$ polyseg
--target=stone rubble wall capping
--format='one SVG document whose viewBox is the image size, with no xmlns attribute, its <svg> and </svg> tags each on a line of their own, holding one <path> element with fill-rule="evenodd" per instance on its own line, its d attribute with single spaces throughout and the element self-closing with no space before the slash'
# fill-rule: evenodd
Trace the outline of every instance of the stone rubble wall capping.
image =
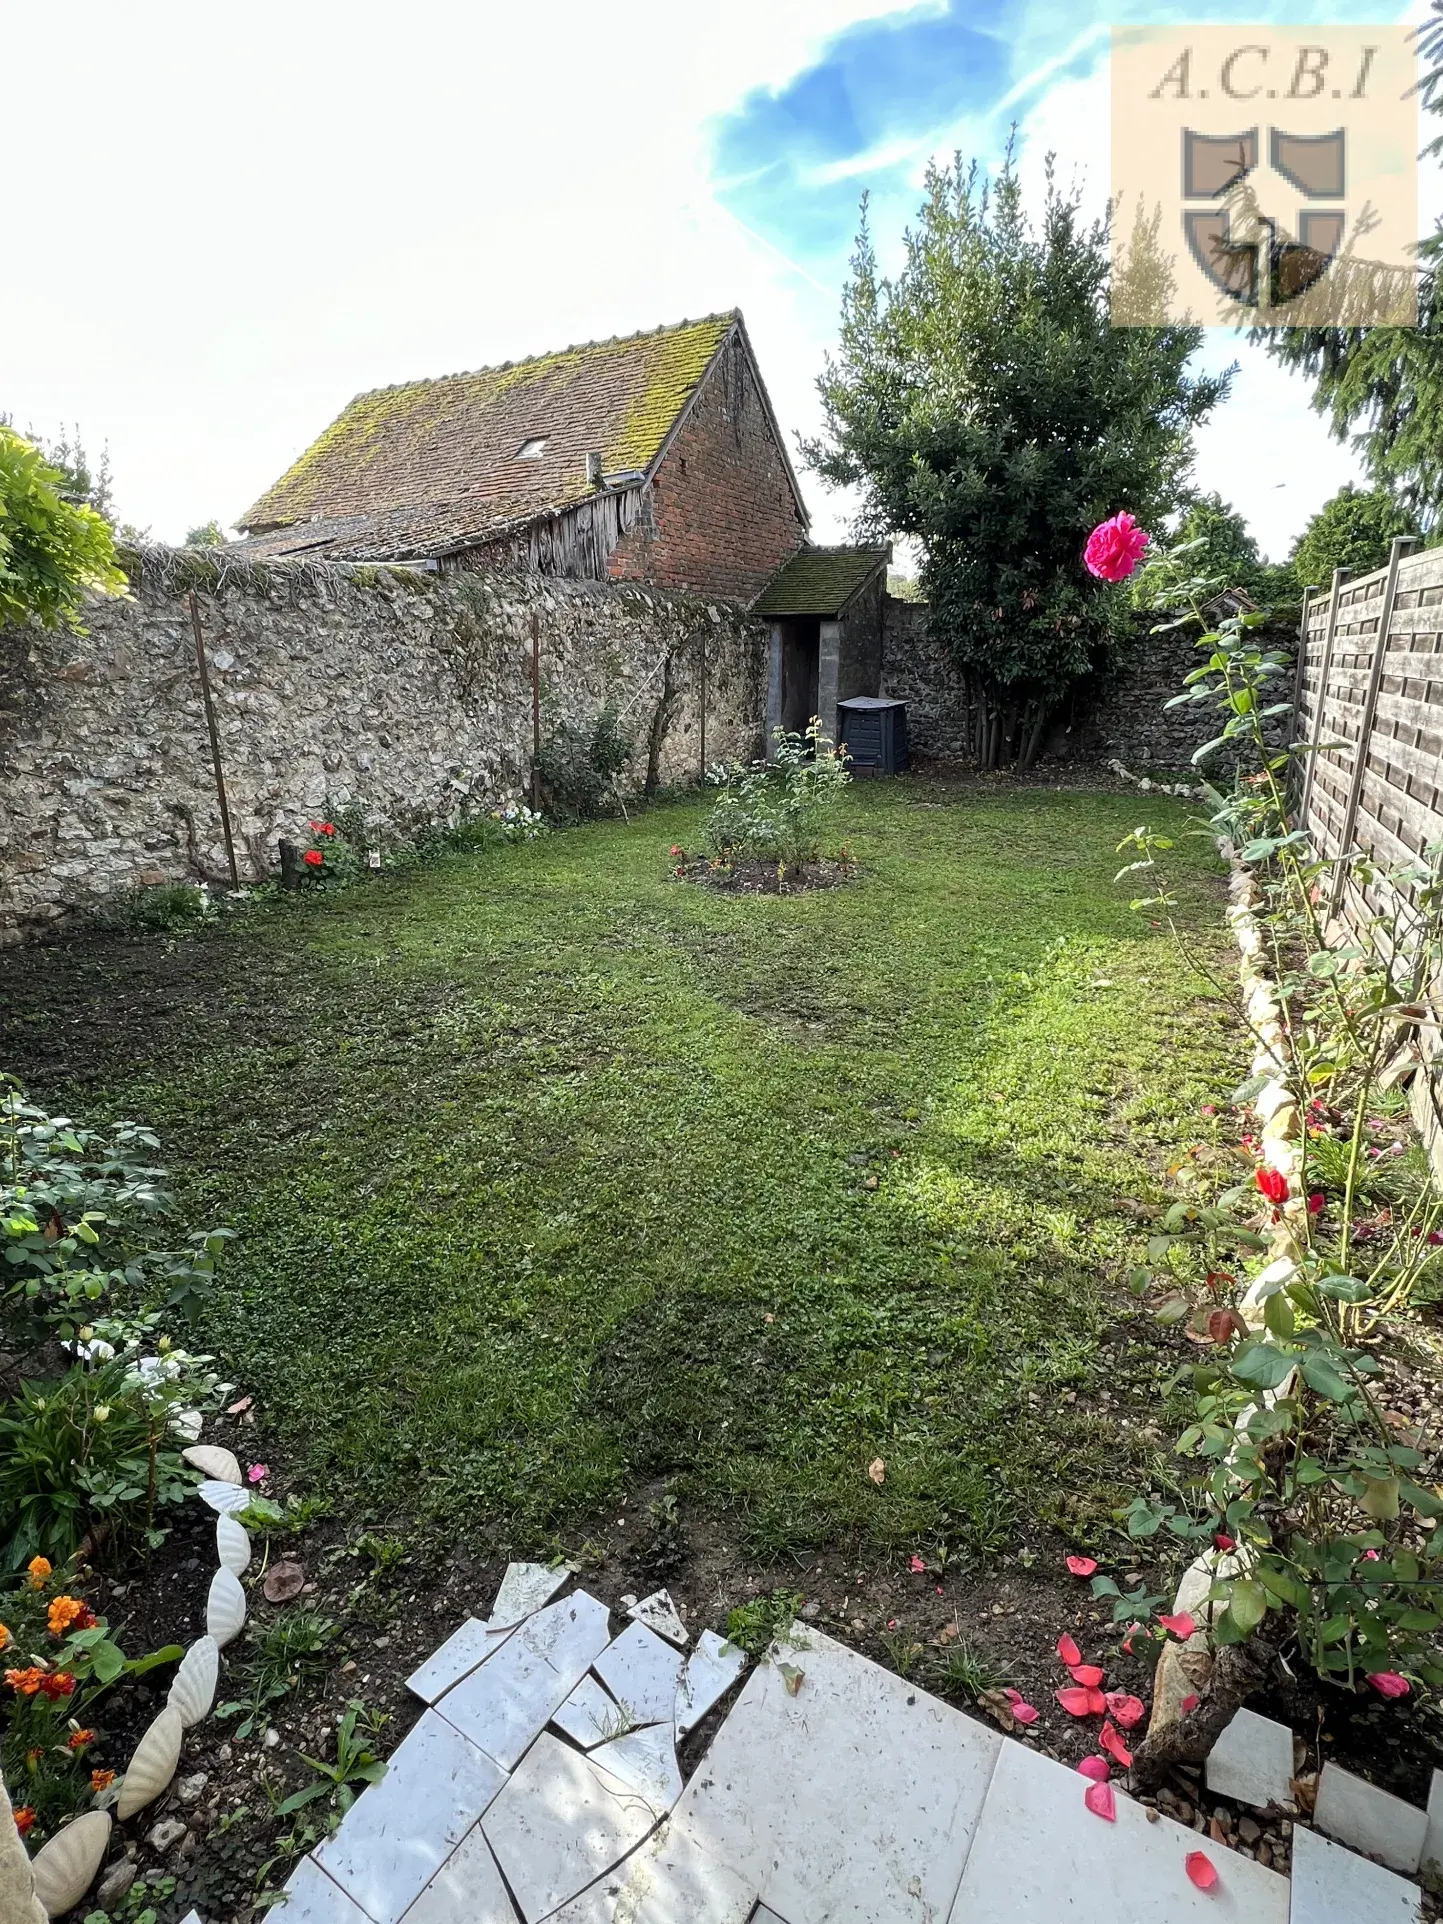
<svg viewBox="0 0 1443 1924">
<path fill-rule="evenodd" d="M 178 1667 L 166 1702 L 139 1739 L 127 1770 L 97 1801 L 97 1807 L 68 1820 L 27 1863 L 33 1890 L 50 1893 L 48 1905 L 36 1894 L 33 1911 L 11 1910 L 11 1885 L 19 1880 L 7 1877 L 7 1827 L 25 1856 L 0 1779 L 0 1924 L 37 1924 L 37 1920 L 58 1917 L 77 1906 L 103 1867 L 111 1825 L 110 1806 L 122 1821 L 150 1806 L 168 1789 L 177 1771 L 186 1728 L 196 1720 L 186 1711 L 187 1662 L 209 1642 L 208 1631 L 192 1642 Z M 224 1480 L 246 1501 L 238 1462 L 230 1455 L 235 1474 Z M 82 1833 L 96 1827 L 96 1849 L 76 1850 Z M 213 1462 L 223 1453 L 204 1448 L 182 1452 L 188 1459 L 196 1454 Z M 197 1498 L 214 1511 L 218 1506 L 203 1492 L 216 1486 L 208 1484 L 197 1490 Z M 245 1615 L 245 1593 L 239 1582 L 241 1622 Z M 214 1696 L 213 1688 L 202 1715 L 209 1713 Z M 99 1832 L 97 1820 L 104 1817 L 104 1833 Z"/>
<path fill-rule="evenodd" d="M 210 880 L 228 887 L 228 872 L 186 592 L 197 591 L 242 882 L 260 881 L 276 871 L 281 838 L 304 842 L 316 814 L 358 806 L 381 842 L 529 798 L 532 763 L 531 630 L 539 635 L 541 740 L 564 722 L 587 727 L 610 701 L 637 750 L 627 779 L 640 788 L 655 741 L 655 776 L 662 786 L 700 779 L 703 687 L 707 763 L 759 755 L 765 709 L 765 628 L 735 603 L 625 583 L 599 583 L 504 571 L 429 574 L 411 569 L 282 561 L 249 563 L 196 551 L 150 548 L 126 554 L 132 596 L 89 605 L 84 636 L 30 628 L 0 628 L 0 945 L 150 885 Z"/>
</svg>

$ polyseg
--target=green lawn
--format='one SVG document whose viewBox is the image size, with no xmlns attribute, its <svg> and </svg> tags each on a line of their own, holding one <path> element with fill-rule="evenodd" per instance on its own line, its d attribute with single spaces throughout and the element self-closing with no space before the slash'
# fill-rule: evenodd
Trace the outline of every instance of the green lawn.
<svg viewBox="0 0 1443 1924">
<path fill-rule="evenodd" d="M 474 1514 L 528 1545 L 576 1531 L 619 1491 L 664 1474 L 690 1502 L 725 1507 L 761 1553 L 845 1540 L 872 1549 L 922 1539 L 985 1552 L 1031 1521 L 1085 1531 L 1100 1524 L 1150 1446 L 1093 1400 L 1103 1382 L 1156 1367 L 1119 1280 L 1139 1240 L 1127 1200 L 1161 1196 L 1162 1169 L 1235 1065 L 1230 1031 L 1159 929 L 1129 911 L 1114 846 L 1143 814 L 1136 797 L 911 782 L 854 788 L 839 819 L 863 865 L 855 885 L 798 898 L 730 897 L 669 879 L 667 845 L 696 843 L 703 805 L 687 802 L 438 865 L 342 895 L 261 907 L 227 930 L 177 942 L 163 966 L 78 945 L 66 959 L 65 1074 L 38 1091 L 146 1117 L 160 1130 L 192 1220 L 227 1221 L 241 1233 L 204 1336 L 237 1381 L 262 1389 L 267 1422 L 294 1465 L 358 1514 Z M 1184 914 L 1221 945 L 1220 882 L 1206 842 L 1185 843 Z M 7 1035 L 7 1061 L 27 1069 L 24 1010 Z"/>
</svg>

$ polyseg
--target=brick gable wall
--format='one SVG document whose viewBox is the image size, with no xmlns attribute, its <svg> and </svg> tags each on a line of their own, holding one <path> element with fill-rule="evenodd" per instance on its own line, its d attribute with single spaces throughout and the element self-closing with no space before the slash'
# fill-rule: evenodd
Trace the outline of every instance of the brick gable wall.
<svg viewBox="0 0 1443 1924">
<path fill-rule="evenodd" d="M 609 556 L 608 573 L 615 580 L 648 580 L 658 585 L 749 601 L 807 536 L 772 424 L 740 340 L 734 336 L 718 359 L 653 479 L 648 512 L 620 541 Z"/>
</svg>

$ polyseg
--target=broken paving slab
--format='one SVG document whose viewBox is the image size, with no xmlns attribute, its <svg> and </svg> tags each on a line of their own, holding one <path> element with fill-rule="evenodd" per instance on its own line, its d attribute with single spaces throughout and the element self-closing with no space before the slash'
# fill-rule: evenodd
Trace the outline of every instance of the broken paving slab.
<svg viewBox="0 0 1443 1924">
<path fill-rule="evenodd" d="M 511 1627 L 495 1628 L 482 1620 L 470 1617 L 406 1681 L 406 1688 L 427 1704 L 433 1704 L 452 1687 L 491 1656 L 512 1633 Z"/>
<path fill-rule="evenodd" d="M 338 1830 L 314 1849 L 314 1860 L 378 1924 L 395 1924 L 506 1784 L 506 1774 L 498 1762 L 429 1708 L 390 1758 L 385 1776 L 365 1790 L 346 1814 Z"/>
<path fill-rule="evenodd" d="M 547 1924 L 747 1924 L 756 1914 L 756 1889 L 735 1872 L 665 1824 L 618 1866 L 553 1915 Z"/>
<path fill-rule="evenodd" d="M 745 1652 L 708 1629 L 702 1631 L 678 1683 L 675 1695 L 674 1716 L 678 1738 L 683 1737 L 700 1722 L 743 1673 L 747 1660 Z"/>
<path fill-rule="evenodd" d="M 551 1718 L 551 1723 L 586 1751 L 623 1733 L 628 1721 L 626 1714 L 595 1676 L 588 1672 Z"/>
<path fill-rule="evenodd" d="M 527 1924 L 536 1924 L 621 1862 L 656 1827 L 657 1817 L 644 1799 L 547 1731 L 537 1740 L 481 1822 L 488 1843 Z"/>
<path fill-rule="evenodd" d="M 688 1632 L 668 1591 L 662 1588 L 628 1607 L 627 1614 L 634 1620 L 645 1625 L 679 1648 L 685 1648 L 688 1641 Z"/>
<path fill-rule="evenodd" d="M 628 1715 L 632 1725 L 672 1720 L 683 1663 L 682 1655 L 643 1623 L 633 1621 L 596 1659 L 592 1667 Z"/>
<path fill-rule="evenodd" d="M 402 1924 L 521 1924 L 483 1831 L 478 1824 L 462 1841 L 403 1916 Z"/>
<path fill-rule="evenodd" d="M 672 1833 L 733 1870 L 760 1900 L 792 1924 L 888 1924 L 947 1918 L 1003 1739 L 988 1728 L 815 1630 L 794 1625 L 787 1656 L 796 1692 L 771 1661 L 757 1665 L 672 1814 Z"/>
<path fill-rule="evenodd" d="M 1242 1707 L 1219 1736 L 1205 1764 L 1207 1789 L 1260 1809 L 1275 1804 L 1290 1811 L 1294 1807 L 1291 1784 L 1294 1768 L 1294 1743 L 1291 1729 Z"/>
<path fill-rule="evenodd" d="M 369 1924 L 367 1914 L 308 1856 L 302 1858 L 285 1885 L 282 1897 L 266 1915 L 285 1920 L 285 1924 Z"/>
<path fill-rule="evenodd" d="M 1419 1924 L 1421 1917 L 1421 1894 L 1417 1887 L 1388 1870 L 1298 1824 L 1293 1833 L 1290 1924 Z"/>
<path fill-rule="evenodd" d="M 1394 1870 L 1412 1875 L 1419 1867 L 1428 1826 L 1427 1812 L 1329 1762 L 1325 1764 L 1319 1778 L 1314 1809 L 1315 1827 L 1353 1849 L 1378 1858 Z"/>
<path fill-rule="evenodd" d="M 938 1912 L 950 1924 L 1055 1924 L 1062 1918 L 1069 1924 L 1289 1924 L 1289 1887 L 1286 1878 L 1166 1818 L 1150 1821 L 1146 1809 L 1117 1792 L 1115 1823 L 1097 1816 L 1084 1804 L 1088 1783 L 1080 1774 L 1015 1742 L 1005 1742 L 952 1907 Z M 1189 1854 L 1201 1849 L 1219 1874 L 1214 1888 L 1204 1891 L 1192 1883 L 1185 1868 Z M 898 1909 L 898 1918 L 917 1915 Z"/>
<path fill-rule="evenodd" d="M 605 1648 L 610 1634 L 607 1608 L 582 1590 L 545 1607 L 524 1622 L 492 1657 L 439 1699 L 438 1712 L 507 1769 L 513 1768 Z"/>
<path fill-rule="evenodd" d="M 671 1723 L 651 1725 L 629 1732 L 606 1743 L 592 1753 L 592 1760 L 598 1768 L 608 1771 L 646 1799 L 658 1819 L 669 1812 L 682 1794 L 683 1784 L 675 1753 L 675 1734 Z"/>
<path fill-rule="evenodd" d="M 501 1583 L 488 1620 L 494 1628 L 512 1627 L 547 1604 L 573 1573 L 566 1563 L 554 1566 L 523 1562 L 509 1563 Z"/>
</svg>

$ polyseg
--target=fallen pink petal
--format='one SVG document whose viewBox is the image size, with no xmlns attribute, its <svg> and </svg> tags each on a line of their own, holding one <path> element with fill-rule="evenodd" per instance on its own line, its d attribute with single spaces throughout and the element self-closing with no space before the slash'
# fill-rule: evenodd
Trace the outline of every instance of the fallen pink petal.
<svg viewBox="0 0 1443 1924">
<path fill-rule="evenodd" d="M 927 1565 L 920 1555 L 915 1554 L 911 1557 L 909 1567 L 912 1572 L 918 1574 L 926 1572 Z"/>
<path fill-rule="evenodd" d="M 1146 1714 L 1146 1707 L 1142 1700 L 1133 1695 L 1122 1692 L 1107 1692 L 1105 1696 L 1105 1702 L 1109 1713 L 1118 1725 L 1124 1729 L 1134 1728 Z"/>
<path fill-rule="evenodd" d="M 1075 1682 L 1088 1688 L 1097 1688 L 1103 1683 L 1105 1675 L 1103 1668 L 1093 1665 L 1077 1663 L 1069 1666 L 1070 1672 Z"/>
<path fill-rule="evenodd" d="M 1058 1640 L 1056 1647 L 1057 1653 L 1063 1662 L 1070 1666 L 1081 1662 L 1081 1651 L 1073 1638 L 1068 1634 L 1064 1633 Z"/>
<path fill-rule="evenodd" d="M 252 1484 L 257 1484 L 265 1480 L 269 1474 L 268 1464 L 260 1463 L 252 1463 L 247 1472 L 248 1481 Z"/>
<path fill-rule="evenodd" d="M 1212 1890 L 1219 1882 L 1219 1873 L 1209 1857 L 1201 1851 L 1193 1851 L 1188 1854 L 1185 1860 L 1186 1873 L 1193 1884 L 1203 1890 Z"/>
<path fill-rule="evenodd" d="M 1368 1674 L 1366 1681 L 1385 1699 L 1396 1700 L 1409 1694 L 1411 1686 L 1407 1679 L 1398 1673 L 1389 1671 Z"/>
<path fill-rule="evenodd" d="M 1218 1550 L 1226 1554 L 1235 1548 L 1235 1540 L 1226 1533 L 1219 1532 L 1214 1534 L 1214 1543 Z"/>
<path fill-rule="evenodd" d="M 1078 1772 L 1094 1782 L 1105 1783 L 1111 1778 L 1111 1767 L 1107 1759 L 1099 1755 L 1092 1755 L 1082 1759 L 1076 1767 Z"/>
<path fill-rule="evenodd" d="M 1186 1641 L 1195 1634 L 1196 1625 L 1192 1616 L 1185 1612 L 1173 1614 L 1159 1614 L 1158 1621 L 1163 1627 L 1182 1641 Z"/>
<path fill-rule="evenodd" d="M 1124 1769 L 1130 1768 L 1132 1763 L 1132 1755 L 1118 1732 L 1110 1720 L 1105 1722 L 1098 1739 L 1101 1749 L 1109 1755 Z"/>
<path fill-rule="evenodd" d="M 1116 1822 L 1116 1803 L 1114 1791 L 1110 1783 L 1104 1782 L 1094 1782 L 1089 1784 L 1084 1796 L 1084 1801 L 1088 1810 L 1108 1822 Z"/>
<path fill-rule="evenodd" d="M 1096 1561 L 1088 1557 L 1077 1555 L 1067 1555 L 1066 1560 L 1066 1566 L 1070 1573 L 1079 1578 L 1087 1578 L 1093 1575 L 1098 1567 Z"/>
<path fill-rule="evenodd" d="M 1201 1698 L 1195 1693 L 1189 1693 L 1180 1701 L 1180 1714 L 1185 1716 L 1198 1707 Z"/>
<path fill-rule="evenodd" d="M 1092 1714 L 1091 1703 L 1092 1692 L 1080 1687 L 1059 1689 L 1055 1694 L 1056 1700 L 1071 1716 L 1081 1718 Z"/>
</svg>

